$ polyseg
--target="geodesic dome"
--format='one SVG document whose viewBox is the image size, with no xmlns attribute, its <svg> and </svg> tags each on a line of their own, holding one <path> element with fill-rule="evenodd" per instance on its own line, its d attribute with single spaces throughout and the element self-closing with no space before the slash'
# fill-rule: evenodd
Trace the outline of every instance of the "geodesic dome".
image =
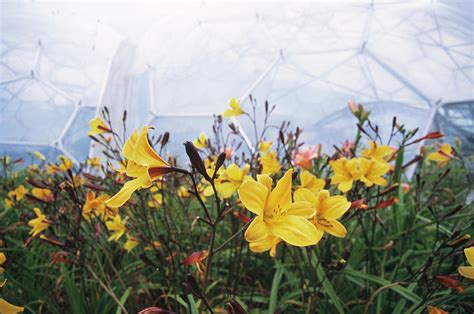
<svg viewBox="0 0 474 314">
<path fill-rule="evenodd" d="M 327 150 L 354 134 L 354 121 L 346 106 L 348 100 L 365 103 L 382 130 L 388 132 L 394 115 L 408 127 L 420 127 L 421 131 L 428 131 L 439 109 L 444 103 L 474 99 L 474 56 L 472 3 L 443 1 L 361 1 L 340 3 L 238 4 L 224 4 L 210 3 L 144 6 L 140 9 L 130 5 L 135 17 L 146 21 L 127 34 L 127 38 L 105 53 L 106 57 L 111 57 L 109 70 L 98 85 L 103 84 L 101 96 L 95 99 L 98 104 L 109 107 L 116 122 L 121 123 L 123 109 L 129 112 L 129 130 L 150 123 L 160 131 L 171 131 L 171 153 L 183 154 L 182 141 L 197 137 L 201 131 L 211 133 L 212 113 L 222 113 L 231 97 L 239 98 L 244 109 L 249 110 L 248 96 L 252 94 L 259 104 L 258 110 L 261 117 L 265 100 L 277 105 L 273 119 L 275 125 L 285 119 L 303 128 L 303 138 L 308 144 L 322 143 Z M 243 118 L 235 121 L 247 136 L 249 146 L 253 148 L 252 128 Z M 81 140 L 77 147 L 85 147 L 87 125 L 83 124 L 81 131 L 77 133 Z M 2 108 L 2 121 L 9 120 L 13 113 Z M 0 143 L 8 142 L 9 132 L 0 132 Z M 119 22 L 108 19 L 112 28 L 123 27 Z M 92 58 L 103 66 L 107 62 Z M 8 103 L 9 110 L 19 106 Z M 14 33 L 14 26 L 6 30 Z M 3 97 L 0 106 L 5 107 Z M 1 61 L 8 65 L 2 55 Z M 276 134 L 269 134 L 269 140 Z"/>
</svg>

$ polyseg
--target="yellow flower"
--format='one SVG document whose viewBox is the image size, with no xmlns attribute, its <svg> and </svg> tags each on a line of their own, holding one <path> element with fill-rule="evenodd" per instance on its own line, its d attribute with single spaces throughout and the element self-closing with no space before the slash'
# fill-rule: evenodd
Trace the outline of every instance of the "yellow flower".
<svg viewBox="0 0 474 314">
<path fill-rule="evenodd" d="M 24 197 L 28 191 L 23 185 L 19 185 L 17 188 L 12 191 L 11 190 L 8 194 L 8 198 L 13 201 L 21 201 Z"/>
<path fill-rule="evenodd" d="M 125 144 L 122 151 L 124 157 L 128 159 L 126 175 L 135 179 L 126 182 L 120 191 L 106 202 L 107 206 L 113 208 L 117 208 L 123 205 L 137 189 L 150 187 L 155 180 L 172 171 L 172 167 L 159 156 L 151 146 L 148 140 L 148 127 L 144 126 L 139 136 L 136 130 L 130 137 Z"/>
<path fill-rule="evenodd" d="M 157 193 L 152 195 L 152 200 L 148 202 L 148 206 L 150 207 L 154 207 L 158 208 L 161 207 L 161 206 L 163 202 L 163 198 L 162 194 Z"/>
<path fill-rule="evenodd" d="M 90 130 L 88 131 L 88 135 L 91 136 L 93 136 L 104 133 L 109 133 L 112 131 L 111 130 L 100 117 L 96 117 L 95 119 L 90 120 L 89 125 L 90 123 Z"/>
<path fill-rule="evenodd" d="M 42 153 L 38 151 L 34 151 L 33 154 L 34 157 L 38 159 L 43 161 L 47 159 L 46 158 Z"/>
<path fill-rule="evenodd" d="M 245 239 L 251 243 L 250 249 L 256 252 L 271 250 L 271 254 L 275 254 L 275 247 L 278 243 L 280 239 L 291 245 L 298 246 L 306 246 L 316 244 L 318 240 L 318 232 L 316 228 L 308 219 L 315 215 L 315 210 L 311 203 L 305 202 L 298 202 L 292 203 L 291 197 L 292 175 L 292 171 L 290 168 L 272 190 L 272 179 L 267 175 L 258 175 L 257 181 L 251 180 L 244 182 L 239 189 L 239 197 L 245 207 L 250 211 L 257 215 L 250 224 L 245 233 Z"/>
<path fill-rule="evenodd" d="M 108 239 L 108 241 L 118 240 L 125 234 L 126 230 L 125 224 L 123 222 L 120 216 L 121 215 L 116 215 L 112 221 L 107 221 L 106 224 L 107 229 L 112 232 L 111 236 Z"/>
<path fill-rule="evenodd" d="M 451 159 L 453 156 L 453 151 L 449 143 L 444 143 L 438 151 L 433 153 L 428 154 L 427 158 L 438 163 L 438 167 L 442 167 L 446 165 Z"/>
<path fill-rule="evenodd" d="M 73 163 L 71 159 L 63 155 L 59 155 L 61 156 L 58 156 L 59 162 L 57 165 L 53 164 L 50 164 L 46 165 L 46 170 L 48 174 L 52 174 L 61 171 L 66 171 L 72 168 L 73 167 Z"/>
<path fill-rule="evenodd" d="M 321 239 L 325 231 L 326 232 L 337 237 L 345 237 L 347 233 L 346 228 L 337 220 L 350 208 L 351 204 L 344 196 L 330 196 L 329 190 L 320 190 L 316 196 L 312 191 L 306 189 L 300 189 L 295 192 L 294 196 L 295 202 L 308 202 L 312 204 L 316 210 L 316 214 L 312 219 L 313 224 L 315 225 L 318 231 L 317 238 L 317 242 Z"/>
<path fill-rule="evenodd" d="M 37 218 L 33 219 L 28 222 L 28 225 L 33 228 L 30 232 L 34 238 L 37 235 L 48 228 L 51 223 L 41 211 L 39 208 L 35 208 L 33 209 L 37 217 Z"/>
<path fill-rule="evenodd" d="M 127 240 L 124 244 L 124 249 L 128 252 L 130 252 L 140 243 L 138 239 L 127 234 Z"/>
<path fill-rule="evenodd" d="M 318 178 L 307 170 L 303 170 L 300 174 L 301 185 L 297 188 L 305 188 L 310 190 L 315 193 L 321 190 L 325 187 L 326 183 L 325 179 Z"/>
<path fill-rule="evenodd" d="M 281 166 L 276 155 L 276 152 L 270 151 L 265 155 L 261 156 L 260 160 L 262 165 L 262 170 L 261 174 L 273 174 L 278 172 L 281 168 Z"/>
<path fill-rule="evenodd" d="M 49 202 L 55 201 L 54 200 L 54 195 L 52 191 L 46 188 L 33 188 L 32 191 L 32 195 L 39 199 Z"/>
<path fill-rule="evenodd" d="M 193 145 L 198 149 L 203 149 L 207 147 L 208 147 L 207 138 L 204 132 L 202 132 L 199 137 L 195 140 L 193 141 Z"/>
<path fill-rule="evenodd" d="M 82 212 L 84 217 L 89 221 L 94 215 L 99 216 L 102 221 L 104 221 L 116 215 L 115 211 L 107 208 L 105 203 L 109 198 L 109 196 L 104 194 L 96 198 L 94 192 L 88 191 L 86 198 L 86 201 L 83 207 Z"/>
<path fill-rule="evenodd" d="M 244 114 L 244 112 L 241 107 L 238 101 L 234 98 L 233 98 L 229 101 L 229 105 L 230 109 L 225 110 L 223 114 L 223 116 L 227 118 Z"/>
<path fill-rule="evenodd" d="M 188 188 L 184 186 L 180 186 L 178 190 L 178 196 L 181 198 L 187 198 L 191 196 L 191 193 L 190 193 Z"/>
<path fill-rule="evenodd" d="M 6 261 L 7 260 L 6 255 L 2 252 L 0 252 L 0 273 L 3 273 L 4 270 L 3 267 L 1 267 Z"/>
<path fill-rule="evenodd" d="M 474 246 L 471 246 L 471 247 L 464 249 L 464 253 L 468 262 L 471 266 L 460 266 L 458 269 L 459 274 L 465 277 L 470 279 L 474 279 Z"/>
<path fill-rule="evenodd" d="M 268 151 L 271 147 L 272 146 L 272 142 L 270 141 L 261 141 L 258 145 L 258 149 L 263 153 L 269 152 Z"/>
<path fill-rule="evenodd" d="M 352 187 L 354 181 L 360 179 L 361 174 L 359 170 L 358 165 L 357 159 L 352 159 L 348 160 L 345 158 L 341 158 L 337 160 L 333 160 L 329 162 L 334 174 L 331 178 L 331 184 L 338 184 L 338 188 L 343 192 L 349 191 Z"/>
<path fill-rule="evenodd" d="M 388 172 L 391 166 L 385 161 L 381 161 L 373 158 L 371 159 L 361 158 L 357 161 L 359 161 L 359 167 L 361 175 L 360 180 L 365 183 L 366 187 L 370 187 L 375 184 L 382 186 L 386 186 L 388 183 L 382 176 Z"/>
<path fill-rule="evenodd" d="M 369 159 L 374 158 L 381 161 L 386 160 L 393 155 L 394 151 L 394 149 L 389 146 L 385 145 L 379 145 L 375 142 L 373 141 L 369 141 L 369 148 L 362 150 L 361 155 L 362 156 Z"/>
<path fill-rule="evenodd" d="M 250 165 L 246 164 L 241 170 L 235 163 L 233 163 L 227 167 L 223 173 L 219 176 L 219 180 L 216 188 L 220 195 L 224 198 L 228 198 L 232 196 L 237 190 L 241 185 L 244 182 L 252 179 L 248 174 L 250 170 Z"/>
<path fill-rule="evenodd" d="M 5 199 L 4 200 L 4 205 L 6 209 L 9 209 L 13 207 L 14 203 L 11 199 L 7 198 Z"/>
<path fill-rule="evenodd" d="M 94 168 L 100 168 L 101 166 L 101 161 L 100 157 L 93 157 L 95 158 L 91 158 L 87 159 L 86 163 L 90 166 Z"/>
<path fill-rule="evenodd" d="M 24 311 L 24 308 L 22 307 L 16 306 L 8 302 L 2 298 L 0 298 L 0 313 L 3 314 L 13 314 L 20 313 Z"/>
</svg>

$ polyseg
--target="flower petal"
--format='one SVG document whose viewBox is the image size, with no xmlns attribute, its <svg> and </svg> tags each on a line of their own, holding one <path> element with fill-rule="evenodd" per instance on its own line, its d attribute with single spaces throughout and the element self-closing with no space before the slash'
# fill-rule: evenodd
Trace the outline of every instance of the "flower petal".
<svg viewBox="0 0 474 314">
<path fill-rule="evenodd" d="M 294 198 L 295 202 L 300 202 L 302 201 L 309 202 L 315 206 L 317 202 L 317 200 L 316 196 L 313 192 L 308 189 L 304 188 L 299 188 L 294 194 Z"/>
<path fill-rule="evenodd" d="M 344 196 L 332 196 L 324 201 L 323 205 L 319 211 L 318 214 L 322 216 L 326 219 L 331 221 L 338 219 L 350 208 L 351 204 Z"/>
<path fill-rule="evenodd" d="M 346 228 L 338 221 L 334 220 L 335 221 L 331 221 L 328 223 L 332 226 L 329 227 L 325 226 L 323 227 L 324 231 L 325 231 L 334 236 L 343 238 L 344 237 L 346 236 L 347 232 Z"/>
<path fill-rule="evenodd" d="M 297 246 L 304 246 L 313 245 L 317 243 L 318 239 L 318 231 L 314 225 L 308 220 L 302 217 L 289 215 L 280 217 L 280 219 L 274 222 L 270 226 L 270 231 L 273 235 L 282 239 L 286 242 L 292 245 Z"/>
<path fill-rule="evenodd" d="M 305 201 L 299 201 L 294 203 L 293 203 L 290 208 L 289 210 L 288 208 L 287 214 L 290 215 L 299 216 L 305 218 L 309 218 L 313 217 L 316 213 L 315 207 L 312 203 Z"/>
<path fill-rule="evenodd" d="M 268 237 L 268 229 L 261 216 L 257 216 L 257 217 L 253 219 L 253 220 L 248 227 L 245 233 L 245 239 L 249 242 L 257 242 L 262 241 Z"/>
<path fill-rule="evenodd" d="M 130 199 L 131 195 L 138 189 L 143 186 L 143 179 L 141 178 L 136 178 L 136 179 L 126 182 L 119 192 L 107 201 L 105 202 L 108 207 L 113 208 L 117 208 L 121 206 Z"/>
<path fill-rule="evenodd" d="M 268 192 L 269 192 L 265 186 L 258 182 L 251 180 L 253 181 L 248 181 L 242 184 L 238 190 L 240 199 L 246 208 L 250 211 L 258 215 L 263 215 L 263 212 Z"/>
<path fill-rule="evenodd" d="M 458 272 L 463 276 L 470 279 L 474 279 L 474 267 L 470 266 L 462 266 L 458 268 Z"/>
<path fill-rule="evenodd" d="M 288 209 L 291 205 L 291 198 L 292 176 L 292 169 L 289 169 L 281 179 L 280 179 L 271 193 L 266 204 L 265 209 L 272 210 L 279 205 L 283 209 Z"/>
<path fill-rule="evenodd" d="M 474 246 L 471 246 L 471 247 L 464 249 L 464 253 L 468 261 L 471 266 L 474 266 Z"/>
</svg>

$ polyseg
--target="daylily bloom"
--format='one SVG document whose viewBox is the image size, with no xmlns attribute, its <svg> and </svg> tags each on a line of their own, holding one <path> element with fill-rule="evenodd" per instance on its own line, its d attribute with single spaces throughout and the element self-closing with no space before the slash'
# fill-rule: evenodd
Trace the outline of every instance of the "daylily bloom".
<svg viewBox="0 0 474 314">
<path fill-rule="evenodd" d="M 3 273 L 4 270 L 2 266 L 3 266 L 3 265 L 6 261 L 7 260 L 6 255 L 2 252 L 0 252 L 0 273 Z"/>
<path fill-rule="evenodd" d="M 262 165 L 262 170 L 261 174 L 273 174 L 277 172 L 281 169 L 281 166 L 276 155 L 276 152 L 272 151 L 269 151 L 266 155 L 261 156 L 260 160 Z"/>
<path fill-rule="evenodd" d="M 126 182 L 120 191 L 106 202 L 107 206 L 114 208 L 122 206 L 125 202 L 129 200 L 131 196 L 137 189 L 150 187 L 154 181 L 166 174 L 173 171 L 172 167 L 165 161 L 161 158 L 151 146 L 148 140 L 148 128 L 146 126 L 142 128 L 140 136 L 137 131 L 134 131 L 125 144 L 122 151 L 124 157 L 128 159 L 126 175 L 135 179 Z"/>
<path fill-rule="evenodd" d="M 272 146 L 272 142 L 270 141 L 262 141 L 258 144 L 258 148 L 260 152 L 264 153 L 268 152 L 268 151 L 271 147 Z"/>
<path fill-rule="evenodd" d="M 183 265 L 190 265 L 194 264 L 198 270 L 199 273 L 202 273 L 205 268 L 204 262 L 202 261 L 208 257 L 208 251 L 204 250 L 205 251 L 200 251 L 194 252 L 190 255 L 185 258 L 181 263 Z"/>
<path fill-rule="evenodd" d="M 104 133 L 109 133 L 112 131 L 111 130 L 100 117 L 93 118 L 95 119 L 90 120 L 90 129 L 88 133 L 89 136 L 93 136 Z"/>
<path fill-rule="evenodd" d="M 223 114 L 223 116 L 227 118 L 244 114 L 244 112 L 241 107 L 239 103 L 235 98 L 231 98 L 230 102 L 229 100 L 229 105 L 230 109 L 225 110 Z"/>
<path fill-rule="evenodd" d="M 474 279 L 474 246 L 471 246 L 471 247 L 464 249 L 464 253 L 468 262 L 471 266 L 460 266 L 458 269 L 459 274 L 465 277 L 470 279 Z"/>
<path fill-rule="evenodd" d="M 20 201 L 23 199 L 25 195 L 28 191 L 23 185 L 19 185 L 17 188 L 12 191 L 11 190 L 8 194 L 8 198 L 15 201 Z"/>
<path fill-rule="evenodd" d="M 160 208 L 163 202 L 163 198 L 162 194 L 158 193 L 152 195 L 152 200 L 147 203 L 149 207 L 153 207 Z"/>
<path fill-rule="evenodd" d="M 358 163 L 357 159 L 352 159 L 348 160 L 345 158 L 341 158 L 337 160 L 333 160 L 329 162 L 331 167 L 335 174 L 331 178 L 331 184 L 338 184 L 338 188 L 343 192 L 349 191 L 352 187 L 354 181 L 360 179 L 361 175 L 359 170 Z"/>
<path fill-rule="evenodd" d="M 227 167 L 219 177 L 219 182 L 217 186 L 217 190 L 223 198 L 228 198 L 232 196 L 237 190 L 241 185 L 244 182 L 252 179 L 248 174 L 250 170 L 250 166 L 251 165 L 247 164 L 241 169 L 234 163 Z"/>
<path fill-rule="evenodd" d="M 386 186 L 388 183 L 382 176 L 390 170 L 390 166 L 387 162 L 378 160 L 373 158 L 371 159 L 359 158 L 359 167 L 361 176 L 360 179 L 368 188 L 375 184 L 382 186 Z"/>
<path fill-rule="evenodd" d="M 94 214 L 100 217 L 100 219 L 104 221 L 111 217 L 115 216 L 115 211 L 111 210 L 106 207 L 105 203 L 109 198 L 109 196 L 104 194 L 96 198 L 94 192 L 88 191 L 86 198 L 86 201 L 83 207 L 82 212 L 84 217 L 89 221 Z"/>
<path fill-rule="evenodd" d="M 113 240 L 117 241 L 119 239 L 124 235 L 126 231 L 126 227 L 121 218 L 120 215 L 116 215 L 112 221 L 107 221 L 106 224 L 107 229 L 112 232 L 112 234 L 108 239 L 108 241 L 113 241 Z"/>
<path fill-rule="evenodd" d="M 308 202 L 312 204 L 316 211 L 316 215 L 311 220 L 316 227 L 318 232 L 317 235 L 317 243 L 322 237 L 325 231 L 326 232 L 337 237 L 345 237 L 347 233 L 346 228 L 337 220 L 344 215 L 351 206 L 351 203 L 343 196 L 339 195 L 335 196 L 331 196 L 328 190 L 322 190 L 316 195 L 308 189 L 299 189 L 294 194 L 295 201 L 300 202 Z"/>
<path fill-rule="evenodd" d="M 188 188 L 184 186 L 180 186 L 178 190 L 178 196 L 181 198 L 187 198 L 191 196 L 191 193 L 190 193 Z"/>
<path fill-rule="evenodd" d="M 0 313 L 5 314 L 13 314 L 20 313 L 24 311 L 24 308 L 22 307 L 16 306 L 8 302 L 2 298 L 0 298 Z"/>
<path fill-rule="evenodd" d="M 239 189 L 239 196 L 244 206 L 250 211 L 257 215 L 250 224 L 245 233 L 245 238 L 250 244 L 250 249 L 255 252 L 259 252 L 270 250 L 274 256 L 276 246 L 281 239 L 291 245 L 298 246 L 306 246 L 316 244 L 318 239 L 318 233 L 316 227 L 307 219 L 315 216 L 315 210 L 311 203 L 305 202 L 298 202 L 292 203 L 291 199 L 292 171 L 290 168 L 278 182 L 272 191 L 272 180 L 269 175 L 261 175 L 257 176 L 257 181 L 251 180 L 244 182 Z"/>
<path fill-rule="evenodd" d="M 37 217 L 37 218 L 33 219 L 28 222 L 28 225 L 33 228 L 30 232 L 34 238 L 36 236 L 43 231 L 48 228 L 51 223 L 41 211 L 39 208 L 35 208 L 33 209 Z"/>
<path fill-rule="evenodd" d="M 52 191 L 46 188 L 33 188 L 32 191 L 32 195 L 37 198 L 47 202 L 51 202 L 54 201 L 54 195 Z"/>
<path fill-rule="evenodd" d="M 298 166 L 304 169 L 310 169 L 312 165 L 312 161 L 313 159 L 318 157 L 321 146 L 319 145 L 315 145 L 317 146 L 309 147 L 304 147 L 293 150 L 292 155 L 292 163 L 294 166 Z"/>
<path fill-rule="evenodd" d="M 73 167 L 73 163 L 71 159 L 63 155 L 59 155 L 61 156 L 58 156 L 59 161 L 58 164 L 54 164 L 50 163 L 46 166 L 46 170 L 47 174 L 51 174 L 62 171 L 66 171 L 72 168 Z"/>
<path fill-rule="evenodd" d="M 363 157 L 370 159 L 370 158 L 374 158 L 382 161 L 387 160 L 393 155 L 394 151 L 394 149 L 389 146 L 385 145 L 379 145 L 375 142 L 373 141 L 369 141 L 369 148 L 362 150 L 361 155 Z"/>
<path fill-rule="evenodd" d="M 432 153 L 428 154 L 427 158 L 438 163 L 438 167 L 442 167 L 446 165 L 451 159 L 453 156 L 453 150 L 451 147 L 449 143 L 444 143 L 437 152 Z"/>
<path fill-rule="evenodd" d="M 206 136 L 204 132 L 202 132 L 198 138 L 193 141 L 193 145 L 198 149 L 203 149 L 207 147 L 208 147 L 207 137 Z"/>
<path fill-rule="evenodd" d="M 101 164 L 101 160 L 100 157 L 95 157 L 87 159 L 86 163 L 93 168 L 100 168 Z"/>
<path fill-rule="evenodd" d="M 124 244 L 124 248 L 127 252 L 131 252 L 140 242 L 138 239 L 127 234 L 127 240 Z"/>
<path fill-rule="evenodd" d="M 325 179 L 318 178 L 314 175 L 309 172 L 310 171 L 302 170 L 300 174 L 301 185 L 297 187 L 299 188 L 305 188 L 310 190 L 315 193 L 321 190 L 325 187 L 326 183 Z"/>
<path fill-rule="evenodd" d="M 429 305 L 427 305 L 428 314 L 449 314 L 449 312 L 447 312 L 437 307 Z"/>
</svg>

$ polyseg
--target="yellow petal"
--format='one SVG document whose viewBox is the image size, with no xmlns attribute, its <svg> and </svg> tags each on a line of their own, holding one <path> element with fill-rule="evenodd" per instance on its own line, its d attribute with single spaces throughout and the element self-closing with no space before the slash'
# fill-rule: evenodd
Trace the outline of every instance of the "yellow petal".
<svg viewBox="0 0 474 314">
<path fill-rule="evenodd" d="M 13 314 L 20 313 L 24 311 L 24 308 L 22 307 L 16 306 L 8 302 L 2 298 L 0 298 L 0 313 L 5 314 Z"/>
<path fill-rule="evenodd" d="M 335 220 L 334 221 L 330 221 L 329 224 L 331 225 L 330 227 L 324 226 L 323 230 L 334 236 L 343 238 L 344 237 L 346 236 L 347 232 L 346 228 L 339 222 Z"/>
<path fill-rule="evenodd" d="M 464 253 L 468 261 L 471 266 L 474 266 L 474 246 L 471 246 L 471 247 L 464 249 Z"/>
<path fill-rule="evenodd" d="M 258 215 L 263 215 L 263 212 L 268 192 L 267 188 L 262 184 L 258 182 L 251 180 L 246 182 L 241 185 L 238 191 L 240 199 L 245 207 L 250 211 Z"/>
<path fill-rule="evenodd" d="M 303 217 L 288 215 L 280 217 L 280 219 L 274 222 L 270 226 L 270 231 L 273 235 L 282 239 L 286 242 L 292 245 L 297 246 L 304 246 L 313 245 L 318 242 L 318 231 L 314 225 L 308 220 Z"/>
<path fill-rule="evenodd" d="M 144 126 L 138 138 L 138 141 L 135 147 L 133 154 L 133 158 L 129 158 L 132 160 L 143 166 L 169 166 L 168 163 L 163 160 L 154 150 L 151 146 L 148 140 L 148 128 Z"/>
<path fill-rule="evenodd" d="M 298 201 L 290 205 L 292 206 L 287 210 L 287 214 L 290 215 L 298 216 L 306 218 L 310 218 L 314 216 L 316 213 L 314 205 L 312 203 L 305 201 Z"/>
<path fill-rule="evenodd" d="M 105 202 L 107 206 L 113 208 L 117 208 L 121 206 L 130 199 L 131 195 L 138 189 L 142 187 L 143 183 L 143 179 L 142 178 L 139 178 L 126 182 L 119 192 L 107 201 Z"/>
<path fill-rule="evenodd" d="M 344 181 L 340 183 L 339 183 L 338 187 L 342 192 L 346 192 L 352 189 L 353 180 L 347 180 L 349 181 Z"/>
<path fill-rule="evenodd" d="M 0 266 L 4 264 L 7 259 L 5 254 L 2 252 L 0 252 Z"/>
<path fill-rule="evenodd" d="M 250 224 L 247 229 L 245 233 L 245 239 L 249 242 L 254 242 L 263 241 L 268 235 L 268 229 L 261 216 L 257 216 Z"/>
<path fill-rule="evenodd" d="M 273 182 L 271 178 L 268 174 L 265 174 L 261 175 L 257 175 L 257 181 L 262 184 L 266 187 L 268 191 L 270 191 L 272 190 L 272 186 Z"/>
<path fill-rule="evenodd" d="M 316 205 L 317 201 L 316 195 L 311 191 L 309 189 L 303 188 L 299 188 L 294 194 L 294 198 L 295 202 L 299 202 L 304 201 L 309 202 L 314 206 Z"/>
<path fill-rule="evenodd" d="M 350 208 L 351 204 L 344 196 L 332 196 L 324 201 L 322 208 L 318 208 L 318 214 L 322 216 L 326 219 L 331 221 L 338 219 Z"/>
<path fill-rule="evenodd" d="M 458 268 L 459 275 L 460 274 L 465 277 L 470 279 L 474 279 L 474 267 L 472 266 L 462 266 Z"/>
<path fill-rule="evenodd" d="M 218 184 L 216 188 L 222 198 L 228 198 L 232 196 L 236 191 L 238 187 L 234 184 L 230 182 L 226 182 Z"/>
<path fill-rule="evenodd" d="M 122 153 L 124 157 L 128 159 L 132 159 L 135 147 L 138 141 L 138 134 L 136 130 L 134 130 L 130 137 L 127 140 L 124 145 L 122 149 Z"/>
<path fill-rule="evenodd" d="M 265 209 L 271 211 L 279 206 L 282 210 L 288 209 L 291 205 L 291 198 L 292 176 L 292 169 L 289 169 L 285 174 L 278 182 L 275 187 L 272 191 L 268 199 Z"/>
</svg>

